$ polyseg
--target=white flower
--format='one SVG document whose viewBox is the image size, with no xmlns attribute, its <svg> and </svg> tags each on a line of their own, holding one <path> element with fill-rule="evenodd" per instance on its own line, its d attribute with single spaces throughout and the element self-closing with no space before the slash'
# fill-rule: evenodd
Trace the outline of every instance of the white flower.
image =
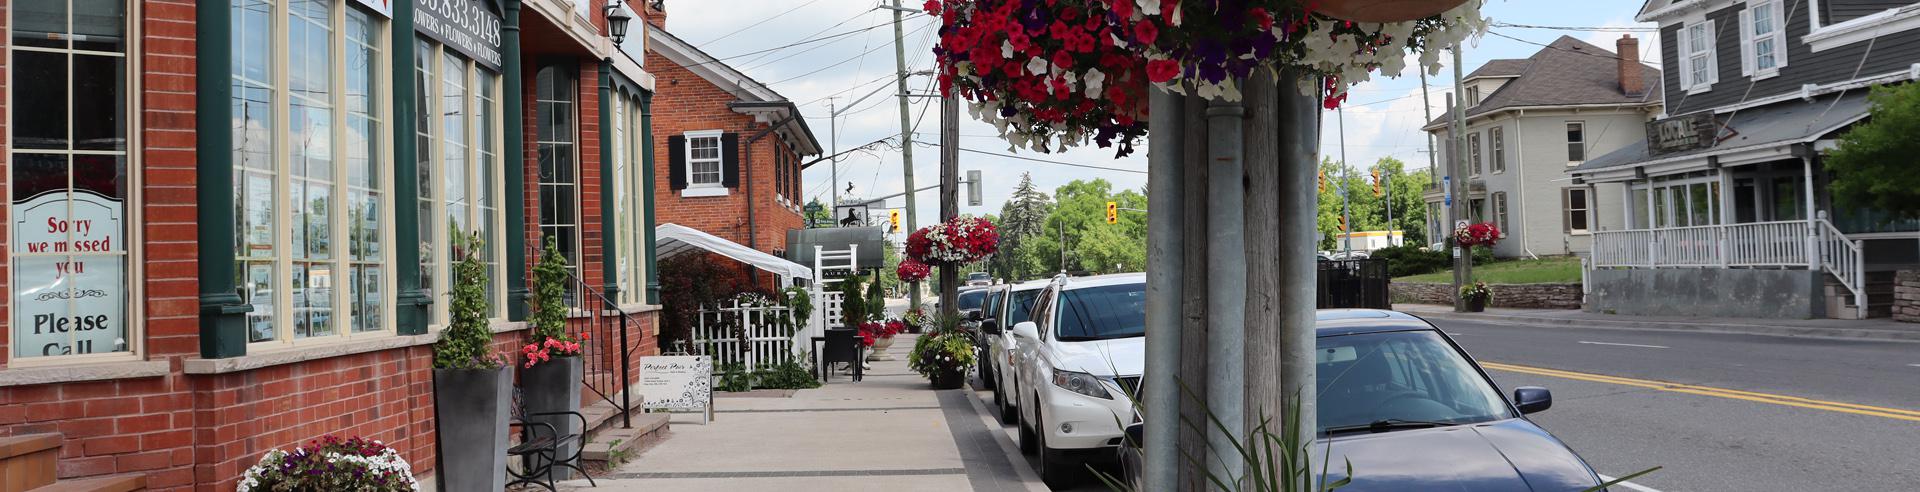
<svg viewBox="0 0 1920 492">
<path fill-rule="evenodd" d="M 1085 96 L 1094 99 L 1101 97 L 1101 90 L 1103 89 L 1105 74 L 1097 69 L 1090 69 L 1082 79 L 1085 85 Z"/>
<path fill-rule="evenodd" d="M 1009 59 L 1013 58 L 1015 51 L 1014 47 L 1007 41 L 1003 40 L 1001 48 L 1001 53 L 1002 59 Z"/>
<path fill-rule="evenodd" d="M 1026 69 L 1033 75 L 1038 76 L 1048 75 L 1048 62 L 1044 59 L 1036 56 L 1031 58 L 1026 65 Z"/>
</svg>

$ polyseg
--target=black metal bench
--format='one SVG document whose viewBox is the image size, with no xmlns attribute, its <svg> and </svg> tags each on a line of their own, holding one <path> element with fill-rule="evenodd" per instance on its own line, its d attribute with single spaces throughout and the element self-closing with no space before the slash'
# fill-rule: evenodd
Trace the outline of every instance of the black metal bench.
<svg viewBox="0 0 1920 492">
<path fill-rule="evenodd" d="M 518 458 L 523 463 L 520 472 L 509 468 L 508 472 L 512 481 L 507 484 L 508 488 L 522 484 L 538 485 L 550 491 L 557 491 L 553 474 L 555 468 L 562 467 L 574 470 L 589 480 L 590 485 L 597 486 L 592 476 L 585 471 L 580 462 L 582 453 L 586 444 L 584 433 L 589 424 L 583 414 L 571 411 L 525 413 L 520 390 L 516 387 L 513 394 L 512 415 L 508 426 L 520 429 L 520 442 L 508 448 L 507 453 L 510 458 Z M 580 422 L 581 434 L 560 435 L 558 429 L 550 423 L 530 420 L 528 418 L 572 416 Z M 574 444 L 572 453 L 565 457 L 559 456 L 561 447 L 570 442 Z"/>
</svg>

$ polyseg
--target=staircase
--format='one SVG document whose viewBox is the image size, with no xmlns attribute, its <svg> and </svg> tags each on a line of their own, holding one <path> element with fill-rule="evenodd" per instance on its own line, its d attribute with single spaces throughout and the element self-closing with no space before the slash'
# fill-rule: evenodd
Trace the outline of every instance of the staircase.
<svg viewBox="0 0 1920 492">
<path fill-rule="evenodd" d="M 140 474 L 130 474 L 63 480 L 57 480 L 57 459 L 64 437 L 57 433 L 43 433 L 4 437 L 0 437 L 0 492 L 125 492 L 145 490 L 145 476 Z"/>
<path fill-rule="evenodd" d="M 1864 318 L 1884 318 L 1891 317 L 1895 294 L 1895 271 L 1874 271 L 1865 273 L 1864 285 L 1867 302 Z M 1834 319 L 1862 319 L 1861 312 L 1853 292 L 1832 275 L 1825 275 L 1823 290 L 1825 297 L 1828 317 Z"/>
</svg>

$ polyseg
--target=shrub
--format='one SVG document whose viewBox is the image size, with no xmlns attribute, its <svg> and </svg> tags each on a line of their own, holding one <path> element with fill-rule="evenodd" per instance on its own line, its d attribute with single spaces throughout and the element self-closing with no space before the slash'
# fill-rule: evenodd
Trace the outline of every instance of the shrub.
<svg viewBox="0 0 1920 492">
<path fill-rule="evenodd" d="M 747 292 L 763 292 L 734 261 L 723 256 L 707 254 L 680 255 L 660 262 L 661 301 L 663 305 L 660 345 L 664 348 L 673 346 L 677 342 L 688 342 L 693 328 L 698 325 L 701 307 L 714 305 Z"/>
<path fill-rule="evenodd" d="M 765 389 L 807 389 L 816 388 L 821 385 L 814 377 L 810 370 L 800 361 L 812 359 L 806 356 L 795 358 L 791 358 L 770 368 L 764 368 L 757 370 L 755 387 Z"/>
<path fill-rule="evenodd" d="M 450 322 L 438 341 L 434 345 L 434 368 L 439 369 L 494 369 L 508 363 L 503 355 L 491 349 L 492 333 L 487 320 L 488 302 L 486 292 L 486 267 L 479 260 L 478 253 L 484 243 L 478 234 L 463 234 L 455 227 L 450 237 L 454 239 L 453 257 L 457 259 L 452 266 L 453 286 L 449 300 Z"/>
<path fill-rule="evenodd" d="M 1444 251 L 1427 251 L 1415 246 L 1399 246 L 1379 249 L 1372 252 L 1370 258 L 1386 260 L 1390 277 L 1401 277 L 1425 274 L 1448 269 L 1451 264 L 1450 255 Z"/>
</svg>

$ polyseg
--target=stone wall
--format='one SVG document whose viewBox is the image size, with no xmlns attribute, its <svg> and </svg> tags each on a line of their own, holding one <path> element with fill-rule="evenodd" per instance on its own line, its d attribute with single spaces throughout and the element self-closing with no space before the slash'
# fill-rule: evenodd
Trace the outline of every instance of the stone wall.
<svg viewBox="0 0 1920 492">
<path fill-rule="evenodd" d="M 1920 322 L 1920 270 L 1901 270 L 1896 273 L 1895 286 L 1895 298 L 1892 310 L 1892 315 L 1896 320 L 1906 322 Z"/>
<path fill-rule="evenodd" d="M 1490 307 L 1552 309 L 1580 309 L 1582 305 L 1582 289 L 1580 283 L 1539 283 L 1535 284 L 1490 284 L 1493 295 Z M 1453 289 L 1451 283 L 1429 283 L 1395 282 L 1390 287 L 1394 302 L 1410 302 L 1430 304 L 1453 304 Z"/>
<path fill-rule="evenodd" d="M 1826 304 L 1822 288 L 1824 273 L 1819 271 L 1718 268 L 1615 269 L 1602 268 L 1588 273 L 1589 301 L 1585 307 L 1588 312 L 1626 315 L 1728 317 L 1786 319 L 1817 319 L 1826 317 Z"/>
</svg>

